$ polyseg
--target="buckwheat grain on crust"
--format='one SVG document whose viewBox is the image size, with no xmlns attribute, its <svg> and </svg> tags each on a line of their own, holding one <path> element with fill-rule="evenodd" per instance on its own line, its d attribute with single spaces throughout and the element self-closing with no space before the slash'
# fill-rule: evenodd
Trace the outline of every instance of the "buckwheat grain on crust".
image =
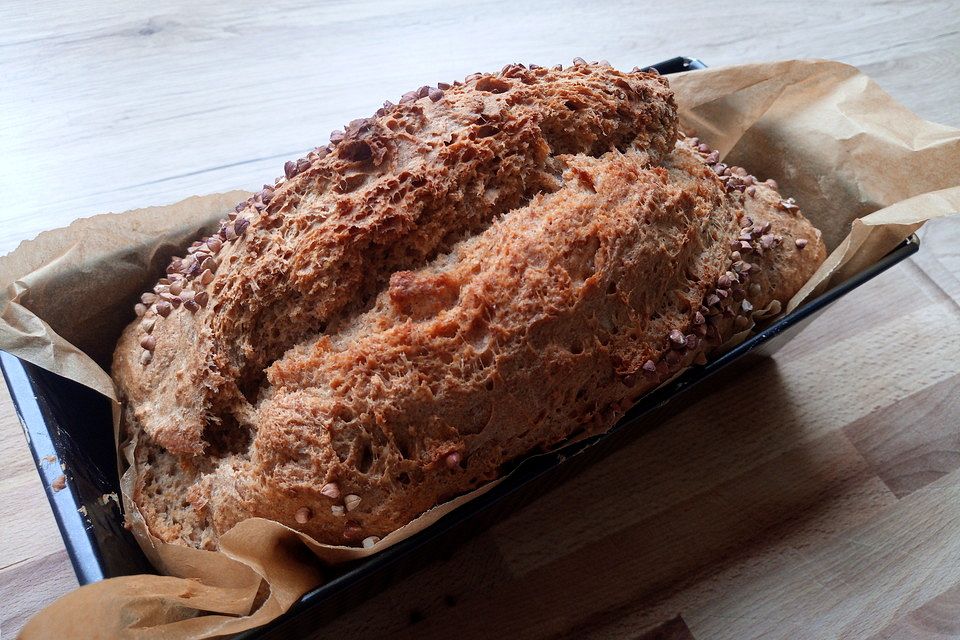
<svg viewBox="0 0 960 640">
<path fill-rule="evenodd" d="M 329 543 L 370 543 L 440 502 L 496 477 L 504 463 L 578 433 L 605 430 L 630 402 L 750 324 L 753 311 L 795 294 L 826 255 L 818 233 L 773 186 L 719 163 L 714 151 L 677 133 L 675 105 L 665 80 L 647 72 L 621 73 L 606 66 L 578 64 L 565 70 L 510 65 L 499 74 L 474 74 L 462 84 L 423 88 L 332 135 L 332 145 L 285 166 L 285 177 L 239 206 L 216 235 L 195 244 L 143 298 L 115 353 L 113 373 L 124 398 L 124 426 L 138 436 L 135 500 L 152 533 L 164 541 L 216 549 L 218 537 L 245 517 L 272 518 Z"/>
</svg>

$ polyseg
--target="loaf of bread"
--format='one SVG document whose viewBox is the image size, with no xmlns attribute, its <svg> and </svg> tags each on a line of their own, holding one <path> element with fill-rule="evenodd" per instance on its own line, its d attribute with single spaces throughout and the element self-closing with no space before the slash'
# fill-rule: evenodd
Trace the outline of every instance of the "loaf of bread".
<svg viewBox="0 0 960 640">
<path fill-rule="evenodd" d="M 577 60 L 569 69 L 511 65 L 496 74 L 474 74 L 462 82 L 422 88 L 331 135 L 331 144 L 285 166 L 285 176 L 237 207 L 214 235 L 194 243 L 136 307 L 137 318 L 124 332 L 114 354 L 113 375 L 122 396 L 124 429 L 137 437 L 134 500 L 153 535 L 165 541 L 215 550 L 220 535 L 250 516 L 273 519 L 329 544 L 369 544 L 439 503 L 497 477 L 506 463 L 579 434 L 606 430 L 635 399 L 692 363 L 701 363 L 733 334 L 751 325 L 753 312 L 790 299 L 826 257 L 820 234 L 771 181 L 760 182 L 741 168 L 725 166 L 706 144 L 678 133 L 676 108 L 666 79 L 638 70 L 627 73 Z"/>
</svg>

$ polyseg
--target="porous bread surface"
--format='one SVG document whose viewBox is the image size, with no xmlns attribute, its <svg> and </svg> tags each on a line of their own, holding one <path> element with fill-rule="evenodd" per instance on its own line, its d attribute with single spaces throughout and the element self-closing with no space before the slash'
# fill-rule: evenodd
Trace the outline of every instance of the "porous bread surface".
<svg viewBox="0 0 960 640">
<path fill-rule="evenodd" d="M 497 477 L 504 464 L 538 448 L 548 448 L 576 434 L 603 431 L 634 400 L 747 325 L 753 310 L 791 298 L 826 256 L 817 231 L 769 185 L 720 165 L 696 140 L 677 139 L 676 108 L 663 78 L 580 63 L 566 70 L 509 68 L 382 109 L 376 118 L 352 122 L 332 147 L 300 162 L 284 181 L 240 207 L 202 257 L 181 259 L 138 320 L 127 328 L 115 352 L 113 374 L 124 397 L 124 426 L 138 435 L 135 500 L 153 535 L 166 541 L 216 549 L 218 537 L 245 517 L 269 517 L 335 545 L 392 532 L 436 504 Z M 172 310 L 156 306 L 172 296 L 170 286 L 192 292 Z"/>
</svg>

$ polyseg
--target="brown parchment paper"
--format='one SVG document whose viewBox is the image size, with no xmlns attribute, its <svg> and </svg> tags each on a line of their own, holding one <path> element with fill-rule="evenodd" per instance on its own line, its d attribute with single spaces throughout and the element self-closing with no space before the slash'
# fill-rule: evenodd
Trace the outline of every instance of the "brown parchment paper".
<svg viewBox="0 0 960 640">
<path fill-rule="evenodd" d="M 795 197 L 804 212 L 823 232 L 831 256 L 787 308 L 792 309 L 814 294 L 841 282 L 884 255 L 927 220 L 960 211 L 960 130 L 926 122 L 904 108 L 853 67 L 829 61 L 788 61 L 712 69 L 671 76 L 684 128 L 720 150 L 726 162 L 744 166 L 760 178 L 776 178 L 783 193 Z M 62 597 L 31 619 L 21 633 L 23 638 L 206 638 L 239 632 L 270 621 L 288 609 L 303 593 L 323 582 L 326 566 L 374 554 L 430 525 L 446 513 L 494 487 L 495 482 L 431 510 L 367 550 L 323 545 L 274 521 L 247 519 L 221 537 L 221 552 L 210 552 L 164 544 L 151 537 L 124 490 L 124 504 L 142 548 L 163 576 L 128 576 L 85 586 Z M 0 348 L 94 389 L 116 401 L 116 394 L 106 369 L 115 343 L 140 292 L 149 289 L 169 257 L 207 230 L 247 193 L 235 192 L 187 199 L 174 205 L 93 217 L 41 235 L 0 260 Z"/>
</svg>

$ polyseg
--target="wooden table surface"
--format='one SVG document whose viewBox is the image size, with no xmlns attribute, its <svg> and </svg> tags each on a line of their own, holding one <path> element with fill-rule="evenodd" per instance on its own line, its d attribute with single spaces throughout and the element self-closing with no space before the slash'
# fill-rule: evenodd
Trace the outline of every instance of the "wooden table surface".
<svg viewBox="0 0 960 640">
<path fill-rule="evenodd" d="M 926 228 L 922 252 L 841 301 L 775 358 L 695 393 L 685 411 L 396 587 L 328 625 L 322 637 L 503 637 L 638 638 L 653 626 L 665 638 L 960 638 L 960 221 L 948 220 Z M 330 131 L 414 87 L 517 61 L 545 64 L 604 58 L 625 69 L 681 54 L 699 56 L 711 65 L 795 57 L 833 58 L 857 65 L 913 110 L 929 119 L 960 127 L 960 5 L 956 2 L 685 2 L 340 2 L 314 3 L 197 2 L 137 3 L 104 0 L 96 2 L 3 3 L 0 20 L 0 253 L 41 231 L 89 214 L 171 202 L 196 193 L 256 187 L 281 172 L 283 162 L 326 140 Z M 8 397 L 0 397 L 0 635 L 11 638 L 30 615 L 77 584 Z"/>
</svg>

